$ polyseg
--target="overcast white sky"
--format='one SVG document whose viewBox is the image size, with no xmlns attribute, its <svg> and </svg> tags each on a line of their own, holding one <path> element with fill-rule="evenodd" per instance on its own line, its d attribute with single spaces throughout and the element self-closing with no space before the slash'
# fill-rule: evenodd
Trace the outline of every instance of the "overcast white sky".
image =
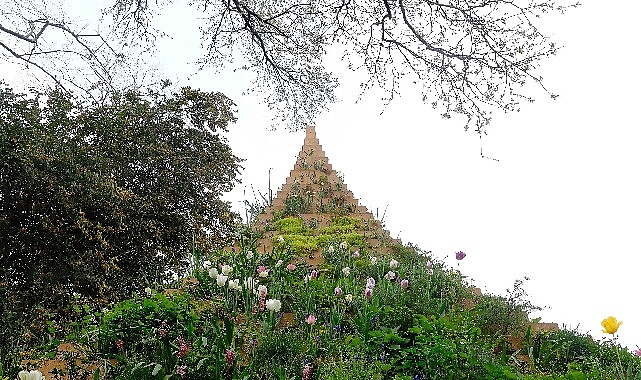
<svg viewBox="0 0 641 380">
<path fill-rule="evenodd" d="M 463 119 L 443 120 L 414 94 L 406 93 L 380 114 L 381 105 L 373 95 L 355 104 L 358 86 L 337 61 L 336 68 L 340 81 L 339 100 L 315 122 L 317 135 L 334 168 L 344 174 L 347 186 L 373 213 L 387 211 L 384 223 L 394 236 L 416 244 L 452 264 L 454 252 L 461 250 L 469 254 L 459 266 L 484 291 L 503 295 L 517 278 L 529 276 L 526 287 L 533 303 L 549 308 L 535 316 L 602 337 L 600 321 L 611 314 L 624 322 L 619 331 L 619 341 L 631 349 L 641 345 L 641 320 L 637 313 L 637 256 L 641 251 L 641 185 L 639 177 L 641 130 L 637 114 L 641 81 L 636 56 L 639 35 L 637 18 L 641 10 L 637 2 L 617 0 L 604 3 L 591 1 L 565 15 L 546 20 L 543 28 L 565 48 L 542 68 L 547 87 L 561 96 L 553 102 L 541 91 L 536 103 L 523 105 L 521 113 L 496 115 L 482 144 L 484 154 L 499 161 L 481 157 L 479 136 L 463 130 Z M 188 77 L 193 68 L 185 64 L 197 57 L 199 44 L 195 27 L 179 6 L 162 19 L 174 39 L 160 42 L 159 69 L 177 84 L 224 92 L 238 104 L 238 122 L 230 128 L 229 141 L 236 154 L 245 159 L 241 185 L 227 197 L 242 214 L 243 188 L 250 194 L 252 185 L 263 192 L 267 190 L 268 170 L 272 168 L 271 183 L 274 190 L 284 182 L 303 143 L 304 132 L 268 131 L 272 115 L 257 97 L 240 95 L 249 85 L 249 76 L 227 72 L 217 75 L 207 72 Z"/>
</svg>

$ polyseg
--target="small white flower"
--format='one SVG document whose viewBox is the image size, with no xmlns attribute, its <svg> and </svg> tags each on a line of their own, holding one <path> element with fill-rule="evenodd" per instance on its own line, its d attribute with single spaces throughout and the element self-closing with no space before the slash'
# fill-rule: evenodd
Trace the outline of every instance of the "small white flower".
<svg viewBox="0 0 641 380">
<path fill-rule="evenodd" d="M 334 248 L 333 245 L 329 245 L 331 246 L 328 246 L 327 250 L 329 253 L 333 253 L 334 252 Z"/>
<path fill-rule="evenodd" d="M 246 255 L 247 260 L 251 260 L 254 256 L 254 255 L 253 251 L 248 251 Z"/>
<path fill-rule="evenodd" d="M 390 280 L 394 280 L 396 278 L 396 274 L 392 271 L 389 271 L 384 277 L 385 279 Z"/>
<path fill-rule="evenodd" d="M 40 371 L 36 370 L 33 370 L 29 372 L 23 370 L 18 373 L 18 379 L 23 380 L 44 380 L 45 378 Z"/>
<path fill-rule="evenodd" d="M 228 277 L 221 273 L 222 274 L 218 274 L 216 279 L 217 283 L 217 285 L 221 287 L 224 286 L 227 281 Z"/>
<path fill-rule="evenodd" d="M 344 241 L 340 244 L 340 248 L 343 250 L 346 250 L 348 247 L 348 243 L 345 241 Z"/>
<path fill-rule="evenodd" d="M 269 270 L 264 270 L 260 272 L 259 273 L 259 277 L 262 278 L 267 278 L 269 275 Z"/>
<path fill-rule="evenodd" d="M 254 289 L 255 281 L 252 277 L 247 277 L 244 281 L 244 285 L 246 289 L 251 290 L 253 290 Z"/>
<path fill-rule="evenodd" d="M 265 304 L 266 309 L 271 311 L 278 312 L 280 311 L 281 307 L 281 301 L 277 299 L 268 299 Z"/>
<path fill-rule="evenodd" d="M 390 265 L 390 269 L 392 269 L 392 270 L 397 268 L 398 266 L 398 261 L 397 261 L 394 259 L 392 259 L 389 264 Z"/>
<path fill-rule="evenodd" d="M 226 276 L 228 276 L 233 270 L 233 268 L 229 265 L 223 265 L 221 269 L 222 273 Z"/>
<path fill-rule="evenodd" d="M 262 297 L 266 297 L 267 293 L 267 286 L 263 285 L 259 285 L 258 288 L 258 295 Z"/>
<path fill-rule="evenodd" d="M 207 270 L 211 267 L 211 261 L 207 260 L 203 262 L 203 268 Z"/>
<path fill-rule="evenodd" d="M 376 259 L 378 258 L 374 256 L 372 257 L 371 258 L 371 263 L 372 265 L 376 265 L 378 259 Z"/>
<path fill-rule="evenodd" d="M 228 285 L 230 290 L 238 291 L 242 290 L 242 289 L 239 283 L 239 279 L 232 279 L 234 280 L 230 280 Z"/>
<path fill-rule="evenodd" d="M 209 274 L 210 278 L 215 278 L 217 277 L 219 273 L 217 269 L 218 268 L 210 268 L 209 270 Z"/>
<path fill-rule="evenodd" d="M 150 297 L 152 294 L 152 289 L 148 287 L 147 286 L 144 290 L 147 296 Z"/>
<path fill-rule="evenodd" d="M 359 258 L 360 254 L 359 250 L 356 250 L 353 254 L 353 258 L 355 259 Z"/>
<path fill-rule="evenodd" d="M 342 271 L 345 276 L 349 276 L 350 274 L 350 268 L 348 267 L 344 267 L 342 270 Z"/>
<path fill-rule="evenodd" d="M 285 241 L 282 235 L 279 235 L 277 239 L 280 244 L 281 242 L 281 244 L 285 242 Z"/>
<path fill-rule="evenodd" d="M 283 264 L 283 260 L 278 260 L 275 265 L 275 267 L 279 267 Z"/>
<path fill-rule="evenodd" d="M 352 294 L 347 294 L 345 297 L 345 300 L 349 303 L 350 301 L 351 303 L 353 298 Z"/>
<path fill-rule="evenodd" d="M 335 287 L 334 292 L 337 297 L 340 297 L 343 293 L 342 288 L 338 287 Z"/>
</svg>

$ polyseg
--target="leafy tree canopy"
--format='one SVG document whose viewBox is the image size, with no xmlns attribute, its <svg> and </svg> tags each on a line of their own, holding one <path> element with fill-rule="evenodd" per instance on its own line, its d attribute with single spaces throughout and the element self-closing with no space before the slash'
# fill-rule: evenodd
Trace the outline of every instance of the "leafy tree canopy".
<svg viewBox="0 0 641 380">
<path fill-rule="evenodd" d="M 424 102 L 439 110 L 444 117 L 462 113 L 480 133 L 489 122 L 492 112 L 517 110 L 521 102 L 535 99 L 530 84 L 538 85 L 550 96 L 555 96 L 543 86 L 540 65 L 546 58 L 556 53 L 559 46 L 547 37 L 537 24 L 541 16 L 550 12 L 561 12 L 578 5 L 547 0 L 321 0 L 317 1 L 283 0 L 194 0 L 185 5 L 195 8 L 204 50 L 200 65 L 218 67 L 240 61 L 239 68 L 256 72 L 255 88 L 265 95 L 269 104 L 277 108 L 289 125 L 300 126 L 310 122 L 319 111 L 334 99 L 334 90 L 338 82 L 327 67 L 326 52 L 337 48 L 343 51 L 343 60 L 350 68 L 367 72 L 366 80 L 361 84 L 364 91 L 379 87 L 385 91 L 384 101 L 391 101 L 407 83 L 414 84 L 422 94 Z M 139 66 L 142 62 L 122 65 L 139 56 L 134 49 L 149 48 L 163 32 L 155 27 L 154 16 L 166 10 L 171 2 L 154 2 L 135 0 L 110 0 L 104 14 L 102 32 L 88 30 L 85 22 L 77 22 L 31 1 L 0 0 L 8 11 L 0 12 L 0 51 L 8 59 L 42 70 L 56 83 L 67 88 L 79 88 L 90 94 L 113 89 L 117 72 Z M 61 70 L 69 63 L 63 58 L 67 53 L 88 63 L 89 83 L 79 84 L 78 77 Z M 47 40 L 48 33 L 56 33 L 59 39 Z M 61 44 L 50 43 L 63 40 Z"/>
<path fill-rule="evenodd" d="M 130 92 L 115 95 L 102 105 L 84 106 L 76 104 L 63 92 L 53 92 L 44 97 L 29 97 L 5 88 L 0 91 L 0 225 L 0 283 L 17 291 L 28 291 L 35 298 L 45 294 L 78 294 L 88 296 L 112 296 L 125 295 L 148 284 L 165 280 L 170 272 L 181 271 L 187 265 L 186 260 L 195 246 L 204 249 L 224 244 L 237 220 L 228 203 L 221 200 L 221 195 L 236 183 L 241 160 L 233 154 L 224 136 L 229 123 L 235 121 L 231 108 L 232 101 L 220 93 L 205 93 L 187 87 L 169 96 L 154 91 L 146 95 Z"/>
</svg>

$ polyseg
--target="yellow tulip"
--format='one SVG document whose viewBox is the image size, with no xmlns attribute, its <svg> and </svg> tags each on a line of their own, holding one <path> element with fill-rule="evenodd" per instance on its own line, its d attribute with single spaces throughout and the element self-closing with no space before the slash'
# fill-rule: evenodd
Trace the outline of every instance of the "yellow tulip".
<svg viewBox="0 0 641 380">
<path fill-rule="evenodd" d="M 601 322 L 601 324 L 604 328 L 603 332 L 606 333 L 611 334 L 615 334 L 622 323 L 622 321 L 617 321 L 616 317 L 610 316 L 609 316 Z"/>
</svg>

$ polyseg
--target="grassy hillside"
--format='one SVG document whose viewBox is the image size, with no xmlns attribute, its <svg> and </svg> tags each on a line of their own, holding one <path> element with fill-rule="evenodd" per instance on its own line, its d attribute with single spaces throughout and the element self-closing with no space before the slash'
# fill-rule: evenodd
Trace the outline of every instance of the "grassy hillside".
<svg viewBox="0 0 641 380">
<path fill-rule="evenodd" d="M 234 250 L 195 254 L 192 273 L 173 283 L 152 288 L 116 304 L 78 303 L 70 307 L 66 324 L 50 321 L 16 330 L 16 335 L 29 334 L 40 344 L 16 347 L 13 357 L 3 358 L 0 378 L 15 379 L 19 370 L 46 369 L 48 378 L 163 379 L 572 379 L 641 379 L 641 358 L 621 348 L 613 338 L 601 342 L 575 331 L 562 330 L 535 332 L 527 315 L 537 309 L 527 299 L 521 279 L 507 295 L 475 295 L 461 272 L 413 247 L 397 246 L 392 253 L 381 254 L 343 239 L 351 233 L 349 222 L 315 233 L 289 219 L 271 224 L 271 231 L 283 234 L 271 252 L 257 253 L 253 243 L 247 232 Z M 312 268 L 304 258 L 310 249 L 321 249 L 325 262 Z"/>
</svg>

